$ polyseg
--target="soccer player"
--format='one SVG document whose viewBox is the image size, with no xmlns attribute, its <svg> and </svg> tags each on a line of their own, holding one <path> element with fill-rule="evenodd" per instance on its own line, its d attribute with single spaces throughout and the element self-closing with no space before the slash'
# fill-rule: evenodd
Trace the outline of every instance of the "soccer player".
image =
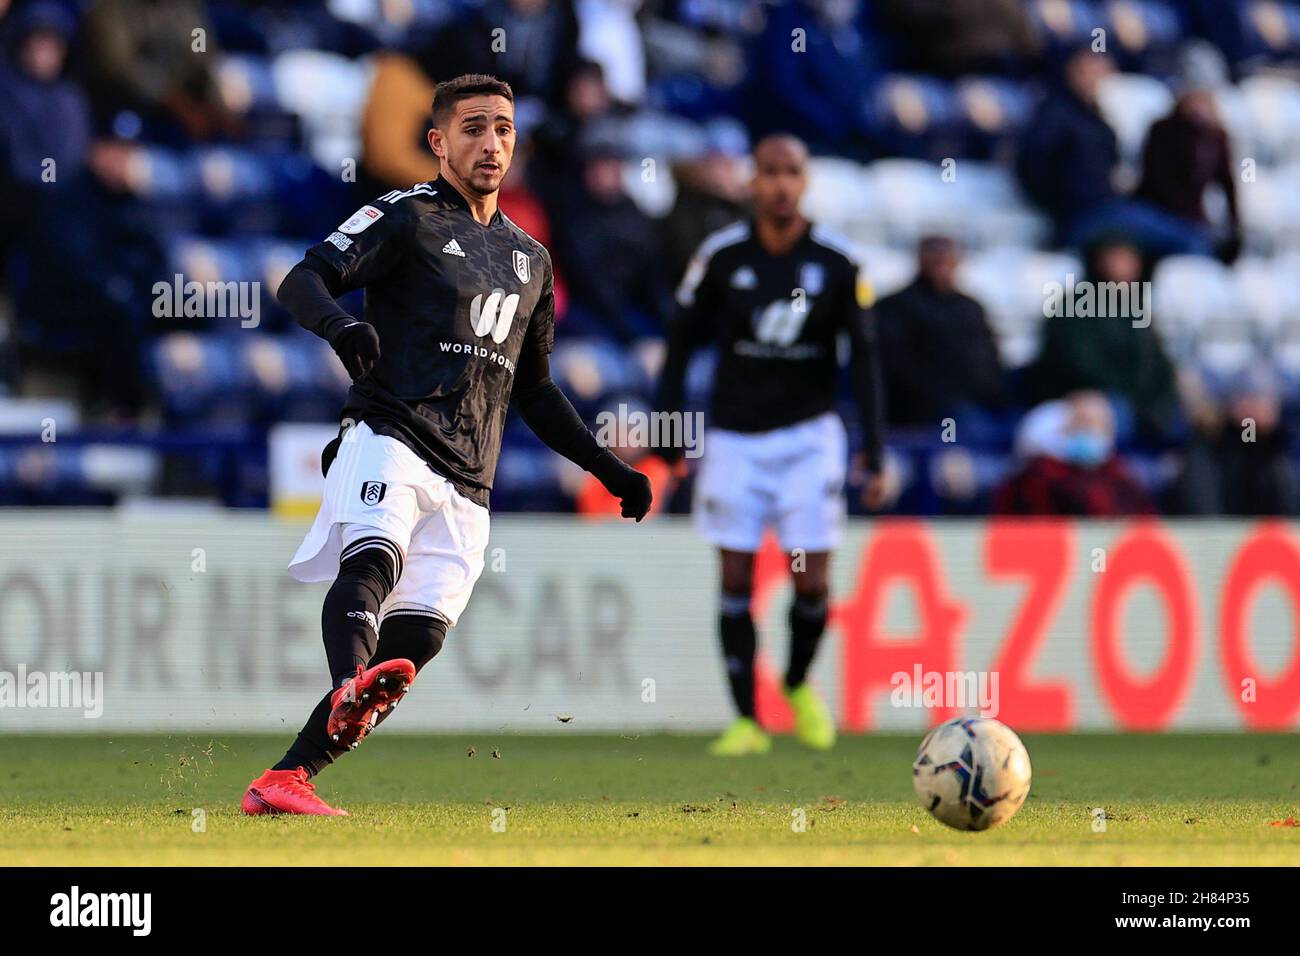
<svg viewBox="0 0 1300 956">
<path fill-rule="evenodd" d="M 513 93 L 507 84 L 487 75 L 464 75 L 436 87 L 428 144 L 442 165 L 439 179 L 388 193 L 357 211 L 293 267 L 277 295 L 299 324 L 328 340 L 353 378 L 338 437 L 324 453 L 325 494 L 314 524 L 289 567 L 303 582 L 334 580 L 323 603 L 322 630 L 332 684 L 281 761 L 250 784 L 241 804 L 245 813 L 344 814 L 316 796 L 311 777 L 362 740 L 397 705 L 421 667 L 434 657 L 465 607 L 484 563 L 489 521 L 488 503 L 508 405 L 513 404 L 529 427 L 550 447 L 594 474 L 621 502 L 621 516 L 641 520 L 652 503 L 648 480 L 599 444 L 550 377 L 548 356 L 554 337 L 553 273 L 549 253 L 498 210 L 498 189 L 509 168 L 515 144 Z M 334 299 L 357 288 L 365 288 L 364 321 L 348 315 Z"/>
<path fill-rule="evenodd" d="M 774 527 L 782 550 L 793 553 L 794 600 L 789 612 L 790 648 L 783 689 L 794 714 L 798 738 L 811 748 L 828 749 L 837 735 L 829 709 L 805 680 L 827 622 L 829 554 L 838 542 L 843 521 L 847 450 L 845 427 L 835 411 L 839 337 L 847 335 L 864 439 L 861 464 L 868 474 L 863 500 L 873 509 L 882 501 L 880 399 L 871 314 L 872 289 L 842 241 L 802 217 L 798 207 L 807 182 L 807 148 L 793 136 L 773 135 L 754 147 L 753 217 L 712 234 L 700 245 L 681 283 L 658 402 L 661 409 L 676 412 L 681 406 L 690 352 L 709 341 L 717 342 L 719 356 L 693 509 L 697 529 L 721 550 L 720 636 L 731 690 L 739 716 L 709 748 L 715 754 L 733 756 L 768 752 L 772 743 L 755 719 L 755 626 L 750 610 L 755 556 L 766 528 Z"/>
</svg>

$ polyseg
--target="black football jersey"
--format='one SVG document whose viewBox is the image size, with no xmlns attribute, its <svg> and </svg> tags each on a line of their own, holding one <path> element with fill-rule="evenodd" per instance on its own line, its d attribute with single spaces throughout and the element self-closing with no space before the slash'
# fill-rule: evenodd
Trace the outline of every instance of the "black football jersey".
<svg viewBox="0 0 1300 956">
<path fill-rule="evenodd" d="M 707 237 L 695 254 L 677 292 L 678 311 L 669 338 L 669 352 L 661 382 L 660 407 L 680 408 L 686 363 L 693 348 L 714 342 L 719 352 L 709 407 L 713 426 L 740 432 L 761 432 L 795 424 L 835 408 L 839 367 L 838 341 L 846 334 L 852 346 L 869 458 L 879 457 L 879 400 L 870 309 L 873 295 L 869 282 L 843 241 L 812 224 L 789 251 L 776 257 L 761 246 L 750 222 L 739 222 Z"/>
<path fill-rule="evenodd" d="M 364 320 L 374 326 L 380 339 L 381 356 L 371 370 L 353 383 L 343 414 L 344 420 L 365 421 L 375 432 L 404 442 L 467 497 L 486 506 L 497 463 L 515 369 L 525 348 L 551 352 L 554 336 L 553 270 L 546 249 L 498 211 L 487 226 L 475 221 L 463 196 L 443 178 L 404 190 L 395 190 L 362 207 L 322 242 L 308 250 L 308 257 L 328 265 L 337 275 L 343 292 L 365 288 Z"/>
</svg>

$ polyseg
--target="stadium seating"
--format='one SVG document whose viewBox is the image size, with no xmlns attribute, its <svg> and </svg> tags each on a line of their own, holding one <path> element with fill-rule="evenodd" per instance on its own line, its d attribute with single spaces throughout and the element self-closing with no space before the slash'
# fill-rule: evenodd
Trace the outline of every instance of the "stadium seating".
<svg viewBox="0 0 1300 956">
<path fill-rule="evenodd" d="M 458 15 L 462 5 L 438 0 L 393 4 L 362 0 L 256 6 L 216 1 L 207 5 L 221 52 L 212 58 L 221 100 L 242 125 L 239 134 L 203 142 L 151 141 L 152 122 L 127 112 L 112 117 L 112 130 L 136 139 L 124 205 L 159 237 L 164 282 L 259 283 L 257 327 L 246 327 L 239 317 L 156 315 L 141 350 L 161 426 L 179 437 L 194 429 L 238 429 L 254 436 L 276 421 L 330 420 L 349 383 L 328 346 L 296 328 L 274 299 L 274 290 L 293 263 L 361 201 L 349 177 L 362 153 L 360 126 L 378 50 L 416 47 Z M 1191 38 L 1209 39 L 1223 53 L 1232 79 L 1215 92 L 1242 177 L 1237 190 L 1244 229 L 1244 251 L 1235 266 L 1195 256 L 1167 258 L 1154 272 L 1155 329 L 1174 361 L 1211 379 L 1226 379 L 1261 357 L 1277 369 L 1295 408 L 1300 408 L 1300 87 L 1293 66 L 1300 61 L 1300 4 L 1287 0 L 1022 0 L 1047 62 L 1101 37 L 1120 70 L 1103 86 L 1101 109 L 1117 134 L 1128 174 L 1138 174 L 1146 132 L 1175 102 L 1182 45 Z M 861 95 L 865 140 L 840 156 L 822 151 L 812 159 L 806 212 L 853 242 L 882 297 L 912 281 L 916 240 L 932 232 L 954 236 L 965 250 L 960 283 L 984 304 L 1012 382 L 1037 352 L 1047 284 L 1084 274 L 1078 249 L 1055 247 L 1053 226 L 1019 189 L 1011 161 L 1050 73 L 1045 69 L 941 78 L 909 69 L 864 3 L 857 21 L 860 36 L 880 57 Z M 673 163 L 700 156 L 715 142 L 713 123 L 739 128 L 738 87 L 709 73 L 719 43 L 746 50 L 779 5 L 747 0 L 681 0 L 643 16 L 650 66 L 645 103 L 625 104 L 605 119 L 627 158 L 624 189 L 648 217 L 663 219 L 679 199 Z M 557 380 L 588 420 L 611 403 L 648 401 L 662 360 L 662 341 L 625 346 L 611 338 L 574 337 L 561 320 L 552 365 Z M 982 494 L 1008 467 L 1006 442 L 994 438 L 955 464 L 916 436 L 890 436 L 911 478 L 903 510 L 946 511 L 966 507 L 945 497 L 946 477 L 953 468 L 973 471 Z M 573 488 L 565 466 L 513 419 L 506 432 L 496 507 L 564 508 Z M 72 501 L 100 494 L 73 460 L 50 465 L 16 447 L 4 447 L 0 490 L 26 467 L 52 469 Z M 257 461 L 245 473 L 215 459 L 205 467 L 234 500 L 257 502 Z M 713 357 L 705 353 L 692 365 L 688 389 L 697 408 L 708 388 Z M 1169 478 L 1160 455 L 1138 448 L 1135 465 L 1154 488 Z M 106 283 L 101 312 L 123 295 Z M 24 275 L 19 262 L 10 279 L 20 293 Z"/>
</svg>

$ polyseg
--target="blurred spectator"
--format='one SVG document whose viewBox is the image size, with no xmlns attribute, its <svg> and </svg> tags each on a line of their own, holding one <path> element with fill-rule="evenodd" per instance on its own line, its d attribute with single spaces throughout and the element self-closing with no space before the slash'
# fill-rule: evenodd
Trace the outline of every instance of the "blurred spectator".
<svg viewBox="0 0 1300 956">
<path fill-rule="evenodd" d="M 583 130 L 612 115 L 613 105 L 602 67 L 593 61 L 581 61 L 575 64 L 567 80 L 562 104 L 549 111 L 546 117 L 532 132 L 535 154 L 533 181 L 545 197 L 562 193 L 571 182 L 580 159 L 579 144 Z"/>
<path fill-rule="evenodd" d="M 596 139 L 583 147 L 585 156 L 574 182 L 557 197 L 552 218 L 557 233 L 553 252 L 568 281 L 572 307 L 557 328 L 564 335 L 602 335 L 626 344 L 640 337 L 663 335 L 663 320 L 669 305 L 656 226 L 629 197 L 623 185 L 623 156 L 617 145 Z"/>
<path fill-rule="evenodd" d="M 1219 0 L 1177 0 L 1183 17 L 1187 21 L 1192 33 L 1214 44 L 1223 54 L 1235 75 L 1246 54 L 1247 43 L 1244 34 L 1247 12 L 1242 3 Z M 1255 16 L 1261 14 L 1257 9 Z"/>
<path fill-rule="evenodd" d="M 120 111 L 132 111 L 154 127 L 149 131 L 157 138 L 204 141 L 237 132 L 237 122 L 221 101 L 212 65 L 218 54 L 216 39 L 199 0 L 93 0 L 86 13 L 85 29 L 88 58 L 88 86 L 101 122 L 111 127 Z"/>
<path fill-rule="evenodd" d="M 637 19 L 642 0 L 577 0 L 578 18 L 581 25 L 578 48 L 582 56 L 601 65 L 611 96 L 621 104 L 634 105 L 641 103 L 646 93 L 646 55 Z"/>
<path fill-rule="evenodd" d="M 1118 138 L 1098 109 L 1099 87 L 1113 70 L 1109 57 L 1084 49 L 1074 53 L 1064 67 L 1062 80 L 1046 94 L 1027 127 L 1018 160 L 1018 173 L 1027 194 L 1051 216 L 1063 238 L 1080 214 L 1106 203 L 1116 196 L 1111 177 L 1119 158 Z"/>
<path fill-rule="evenodd" d="M 368 199 L 392 187 L 407 188 L 416 183 L 436 180 L 440 169 L 439 162 L 427 145 L 426 133 L 431 125 L 431 109 L 436 83 L 422 68 L 419 61 L 401 52 L 391 51 L 375 56 L 375 72 L 361 120 L 362 174 L 358 181 L 359 192 Z"/>
<path fill-rule="evenodd" d="M 10 27 L 13 61 L 0 69 L 0 93 L 6 106 L 0 116 L 0 155 L 4 164 L 4 210 L 6 265 L 12 281 L 22 382 L 27 388 L 75 390 L 91 412 L 135 411 L 142 395 L 131 314 L 147 315 L 145 302 L 130 294 L 158 271 L 148 268 L 128 279 L 132 263 L 156 265 L 155 244 L 137 231 L 140 208 L 118 209 L 99 179 L 102 156 L 114 147 L 91 142 L 90 106 L 79 88 L 64 78 L 66 56 L 76 25 L 59 4 L 40 2 L 19 8 Z"/>
<path fill-rule="evenodd" d="M 532 237 L 549 249 L 552 244 L 552 231 L 548 214 L 542 202 L 529 185 L 529 168 L 532 152 L 531 144 L 526 140 L 517 142 L 510 168 L 502 183 L 499 193 L 499 207 L 501 212 Z M 563 316 L 567 307 L 567 289 L 561 272 L 556 267 L 553 271 L 553 279 L 556 316 Z"/>
<path fill-rule="evenodd" d="M 1153 124 L 1148 132 L 1144 149 L 1142 181 L 1134 195 L 1172 214 L 1205 233 L 1212 241 L 1217 238 L 1216 247 L 1226 261 L 1234 261 L 1240 249 L 1241 233 L 1235 185 L 1234 158 L 1228 134 L 1220 121 L 1213 90 L 1222 77 L 1221 69 L 1193 64 L 1185 73 L 1182 91 L 1171 113 Z M 1212 231 L 1205 207 L 1205 192 L 1212 184 L 1223 190 L 1229 219 L 1217 237 Z"/>
<path fill-rule="evenodd" d="M 1155 513 L 1153 503 L 1114 453 L 1115 425 L 1112 409 L 1103 394 L 1083 391 L 1033 409 L 1023 421 L 1017 435 L 1016 456 L 1022 466 L 994 492 L 993 513 L 1002 515 L 1115 517 Z"/>
<path fill-rule="evenodd" d="M 337 361 L 280 339 L 280 314 L 231 339 L 195 316 L 194 362 L 212 392 L 150 381 L 162 334 L 189 327 L 182 318 L 152 319 L 153 284 L 180 270 L 201 281 L 276 283 L 278 262 L 340 221 L 338 159 L 363 156 L 353 207 L 440 173 L 425 140 L 435 82 L 468 69 L 499 74 L 516 86 L 520 145 L 500 198 L 502 210 L 553 252 L 560 339 L 591 334 L 639 348 L 598 346 L 618 386 L 634 393 L 652 374 L 670 289 L 704 236 L 746 215 L 745 136 L 779 129 L 800 132 L 819 147 L 827 220 L 879 250 L 880 276 L 897 289 L 897 242 L 959 215 L 996 271 L 1000 248 L 1041 245 L 1031 217 L 1011 198 L 974 195 L 960 210 L 905 176 L 905 162 L 858 169 L 850 161 L 873 153 L 1002 160 L 999 151 L 955 130 L 975 118 L 974 89 L 1021 128 L 1030 83 L 1010 78 L 1038 68 L 1024 0 L 456 0 L 236 3 L 165 0 L 0 0 L 0 392 L 81 399 L 82 420 L 152 421 L 156 398 L 163 431 L 223 420 L 248 435 L 233 455 L 245 477 L 219 479 L 228 503 L 256 503 L 265 497 L 258 430 L 273 420 L 334 414 Z M 1178 394 L 1198 373 L 1173 367 L 1164 352 L 1201 358 L 1208 377 L 1266 338 L 1290 381 L 1295 359 L 1285 292 L 1297 238 L 1284 204 L 1295 71 L 1260 69 L 1295 52 L 1281 6 L 1216 0 L 1167 0 L 1189 32 L 1229 51 L 1230 69 L 1252 80 L 1233 91 L 1221 59 L 1185 47 L 1174 107 L 1147 130 L 1138 187 L 1124 194 L 1118 137 L 1103 115 L 1147 122 L 1169 59 L 1120 54 L 1134 99 L 1113 97 L 1110 59 L 1083 49 L 1053 59 L 1060 73 L 1026 130 L 1016 169 L 1027 192 L 1055 221 L 1054 240 L 1086 249 L 1088 284 L 1142 282 L 1156 257 L 1173 252 L 1214 253 L 1231 262 L 1240 248 L 1245 188 L 1237 191 L 1230 130 L 1275 169 L 1256 225 L 1260 254 L 1223 279 L 1261 314 L 1245 332 L 1206 300 L 1183 295 L 1185 317 L 1156 335 L 1137 299 L 1094 317 L 1051 311 L 1042 326 L 1009 328 L 1008 356 L 1037 338 L 1041 352 L 1024 372 L 1006 373 L 982 305 L 954 286 L 960 251 L 946 238 L 922 242 L 912 283 L 876 305 L 891 422 L 910 429 L 957 417 L 962 445 L 937 448 L 904 434 L 889 465 L 903 511 L 984 514 L 1003 475 L 1010 406 L 1029 401 L 1074 408 L 1079 389 L 1107 394 L 1105 427 L 1058 427 L 1033 455 L 1027 438 L 1000 504 L 1019 513 L 1143 511 L 1110 447 L 1163 450 L 1195 424 L 1168 502 L 1179 513 L 1300 514 L 1300 492 L 1290 457 L 1296 412 L 1271 372 L 1252 369 L 1230 383 Z M 73 474 L 62 451 L 28 460 L 1 499 L 28 503 L 80 500 L 60 483 Z M 548 470 L 518 469 L 501 500 L 555 508 L 574 488 L 525 495 Z M 1026 290 L 999 289 L 996 281 L 1029 282 L 1030 266 L 981 284 L 983 302 L 1010 313 Z M 636 166 L 652 156 L 676 183 L 636 183 Z M 216 478 L 157 485 L 163 493 L 214 493 Z M 606 510 L 594 486 L 577 497 L 582 511 Z M 1052 18 L 1064 5 L 1040 4 L 1034 15 Z M 1215 104 L 1242 104 L 1237 115 L 1216 115 Z M 238 149 L 208 144 L 238 134 Z M 391 48 L 370 58 L 379 36 Z M 986 170 L 995 188 L 1006 169 Z"/>
<path fill-rule="evenodd" d="M 437 83 L 464 73 L 489 73 L 510 83 L 516 98 L 516 121 L 524 128 L 559 108 L 577 59 L 578 27 L 571 0 L 490 0 L 486 5 L 449 22 L 430 37 L 376 56 L 374 76 L 362 118 L 363 175 L 358 184 L 360 195 L 370 197 L 392 187 L 403 188 L 438 177 L 439 163 L 427 146 L 426 134 L 431 124 L 430 110 Z"/>
<path fill-rule="evenodd" d="M 1032 25 L 1021 0 L 876 0 L 875 7 L 883 25 L 902 45 L 907 52 L 900 66 L 905 69 L 953 77 L 976 73 L 1021 73 L 1037 52 L 1038 45 Z"/>
<path fill-rule="evenodd" d="M 724 114 L 735 115 L 737 111 L 736 97 L 743 86 L 747 73 L 745 46 L 761 30 L 766 18 L 764 5 L 752 0 L 743 0 L 737 4 L 677 5 L 676 13 L 685 22 L 673 22 L 667 18 L 674 5 L 649 3 L 650 15 L 643 17 L 645 45 L 654 80 L 654 99 L 658 105 L 670 111 L 698 119 Z"/>
<path fill-rule="evenodd" d="M 901 425 L 931 425 L 966 406 L 999 411 L 1006 403 L 1004 376 L 997 345 L 980 303 L 957 289 L 955 280 L 960 258 L 955 241 L 947 237 L 930 236 L 918 243 L 918 272 L 910 286 L 879 301 L 876 308 L 882 368 L 885 374 L 888 422 Z"/>
<path fill-rule="evenodd" d="M 747 94 L 750 131 L 755 140 L 767 132 L 785 131 L 804 139 L 812 149 L 860 155 L 866 152 L 869 129 L 865 95 L 879 77 L 882 67 L 872 36 L 861 28 L 862 0 L 795 0 L 772 8 L 750 63 L 750 84 Z"/>
<path fill-rule="evenodd" d="M 1137 296 L 1145 294 L 1145 308 L 1150 310 L 1149 285 L 1142 284 L 1146 272 L 1140 251 L 1128 239 L 1113 237 L 1099 240 L 1087 249 L 1087 272 L 1083 281 L 1091 285 L 1096 312 L 1093 316 L 1070 315 L 1057 306 L 1042 326 L 1042 346 L 1036 359 L 1027 372 L 1027 386 L 1033 401 L 1057 398 L 1079 389 L 1095 389 L 1123 399 L 1141 435 L 1151 439 L 1169 438 L 1180 424 L 1181 415 L 1173 369 L 1151 324 L 1149 310 L 1143 318 L 1136 315 Z M 1112 314 L 1110 295 L 1105 294 L 1104 283 L 1127 283 L 1129 310 Z"/>
<path fill-rule="evenodd" d="M 22 8 L 6 32 L 11 48 L 0 70 L 0 96 L 6 105 L 0 116 L 0 155 L 12 180 L 24 186 L 57 183 L 58 175 L 71 177 L 81 171 L 89 146 L 91 128 L 88 104 L 80 88 L 63 77 L 69 43 L 75 32 L 75 22 L 59 4 L 42 0 Z"/>
<path fill-rule="evenodd" d="M 1251 365 L 1231 382 L 1216 402 L 1212 396 L 1197 419 L 1198 426 L 1187 451 L 1184 467 L 1174 490 L 1174 510 L 1185 514 L 1249 516 L 1282 515 L 1293 516 L 1300 513 L 1300 489 L 1289 453 L 1290 437 L 1282 415 L 1281 389 L 1275 375 L 1267 365 Z"/>
<path fill-rule="evenodd" d="M 83 171 L 90 145 L 91 122 L 87 99 L 78 87 L 63 77 L 69 43 L 75 31 L 75 22 L 57 2 L 36 2 L 20 10 L 6 31 L 10 47 L 0 69 L 0 100 L 5 104 L 0 113 L 0 161 L 5 169 L 0 181 L 0 263 L 6 261 L 9 246 L 28 234 L 42 213 L 38 210 L 43 192 L 48 194 L 77 179 Z"/>
<path fill-rule="evenodd" d="M 684 160 L 674 165 L 673 174 L 677 188 L 674 204 L 662 223 L 662 255 L 669 276 L 674 282 L 681 277 L 690 258 L 706 236 L 745 216 L 747 211 L 748 185 L 742 166 L 742 158 L 748 151 L 746 143 L 731 145 L 712 143 L 705 154 L 699 158 Z"/>
<path fill-rule="evenodd" d="M 1147 252 L 1156 256 L 1175 254 L 1212 254 L 1213 245 L 1201 230 L 1194 225 L 1151 204 L 1122 198 L 1114 182 L 1120 155 L 1117 135 L 1100 112 L 1099 97 L 1102 84 L 1114 73 L 1110 58 L 1085 46 L 1068 56 L 1060 79 L 1045 96 L 1027 126 L 1018 157 L 1018 175 L 1027 194 L 1054 220 L 1059 243 L 1084 246 L 1103 233 L 1126 232 Z"/>
<path fill-rule="evenodd" d="M 571 67 L 578 61 L 579 27 L 572 0 L 488 0 L 443 27 L 430 42 L 413 49 L 411 54 L 425 75 L 435 84 L 465 73 L 488 73 L 511 84 L 518 109 L 524 106 L 523 101 L 534 99 L 549 107 L 560 103 Z"/>
</svg>

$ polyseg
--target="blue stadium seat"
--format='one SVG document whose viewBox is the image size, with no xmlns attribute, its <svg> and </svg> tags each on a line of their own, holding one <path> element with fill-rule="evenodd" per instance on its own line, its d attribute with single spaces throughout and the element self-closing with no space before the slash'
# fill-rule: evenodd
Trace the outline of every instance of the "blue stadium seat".
<svg viewBox="0 0 1300 956">
<path fill-rule="evenodd" d="M 813 221 L 847 233 L 859 224 L 866 226 L 879 223 L 882 214 L 880 189 L 870 167 L 849 159 L 826 156 L 810 158 L 808 173 L 808 187 L 803 199 L 803 211 Z"/>
<path fill-rule="evenodd" d="M 577 339 L 558 342 L 551 357 L 551 368 L 556 381 L 573 399 L 580 412 L 597 406 L 602 397 L 612 392 L 645 392 L 649 386 L 644 368 L 623 348 L 609 341 L 597 339 Z"/>
<path fill-rule="evenodd" d="M 1107 0 L 1105 11 L 1111 41 L 1107 49 L 1116 56 L 1121 68 L 1165 75 L 1170 75 L 1177 70 L 1177 52 L 1186 32 L 1186 26 L 1178 10 L 1166 0 Z"/>
<path fill-rule="evenodd" d="M 1157 268 L 1153 278 L 1154 316 L 1153 328 L 1176 350 L 1180 340 L 1198 337 L 1202 328 L 1216 319 L 1246 326 L 1250 308 L 1243 298 L 1232 271 L 1217 260 L 1194 256 L 1175 256 L 1164 259 Z"/>
<path fill-rule="evenodd" d="M 507 430 L 497 468 L 492 496 L 493 510 L 512 511 L 567 511 L 572 509 L 572 494 L 566 487 L 566 479 L 573 487 L 581 478 L 581 471 L 544 446 L 523 425 Z"/>
<path fill-rule="evenodd" d="M 224 103 L 236 113 L 246 114 L 259 110 L 278 108 L 275 85 L 269 60 L 261 56 L 250 54 L 236 54 L 226 53 L 217 64 L 217 80 Z"/>
<path fill-rule="evenodd" d="M 1046 46 L 1049 55 L 1090 40 L 1093 29 L 1104 25 L 1104 13 L 1100 4 L 1083 0 L 1028 0 L 1027 9 L 1031 22 Z"/>
<path fill-rule="evenodd" d="M 1174 95 L 1167 84 L 1156 78 L 1138 73 L 1115 73 L 1103 83 L 1099 96 L 1101 112 L 1116 133 L 1123 158 L 1140 170 L 1142 152 L 1150 125 L 1170 112 L 1174 104 Z"/>
<path fill-rule="evenodd" d="M 87 456 L 91 449 L 38 443 L 30 446 L 15 446 L 0 448 L 0 506 L 40 507 L 45 506 L 104 506 L 113 504 L 118 497 L 113 491 L 98 486 L 87 469 Z"/>
<path fill-rule="evenodd" d="M 990 147 L 1010 136 L 1018 135 L 1028 121 L 1033 108 L 1033 97 L 1025 84 L 997 77 L 966 77 L 956 85 L 956 102 L 960 119 L 968 128 L 973 136 L 987 140 Z"/>
<path fill-rule="evenodd" d="M 136 165 L 134 188 L 139 197 L 147 201 L 161 201 L 185 199 L 194 195 L 201 187 L 198 170 L 185 153 L 156 146 L 143 146 L 140 153 L 139 161 Z"/>
<path fill-rule="evenodd" d="M 221 336 L 174 333 L 157 339 L 151 350 L 151 364 L 166 421 L 171 424 L 184 424 L 251 421 L 257 416 L 257 396 L 247 369 L 240 360 L 237 337 L 233 335 Z"/>
<path fill-rule="evenodd" d="M 1240 20 L 1242 31 L 1242 56 L 1246 59 L 1257 58 L 1263 60 L 1283 59 L 1300 53 L 1300 5 L 1286 0 L 1246 0 L 1240 6 Z"/>
<path fill-rule="evenodd" d="M 1294 78 L 1277 75 L 1260 75 L 1243 79 L 1238 88 L 1241 119 L 1248 120 L 1252 138 L 1249 144 L 1238 144 L 1239 149 L 1248 145 L 1254 148 L 1248 155 L 1260 165 L 1283 165 L 1295 161 L 1300 152 L 1300 85 Z"/>
<path fill-rule="evenodd" d="M 918 158 L 940 158 L 944 156 L 965 155 L 966 149 L 953 149 L 955 137 L 959 135 L 961 110 L 955 91 L 950 85 L 931 77 L 908 74 L 889 74 L 882 78 L 871 92 L 868 101 L 868 116 L 873 136 L 889 154 Z"/>
</svg>

